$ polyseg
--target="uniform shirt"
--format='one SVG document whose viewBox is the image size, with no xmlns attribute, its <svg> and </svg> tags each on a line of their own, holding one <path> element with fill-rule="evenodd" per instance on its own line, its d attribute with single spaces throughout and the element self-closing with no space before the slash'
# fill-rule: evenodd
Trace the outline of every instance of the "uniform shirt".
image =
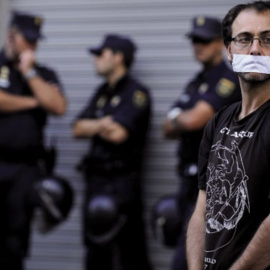
<svg viewBox="0 0 270 270">
<path fill-rule="evenodd" d="M 7 151 L 11 150 L 18 151 L 34 151 L 42 145 L 43 141 L 43 128 L 46 122 L 47 112 L 41 108 L 37 108 L 10 113 L 0 112 L 0 151 Z M 20 72 L 14 68 L 14 64 L 7 59 L 3 50 L 0 54 L 0 90 L 12 94 L 22 96 L 33 96 L 30 88 Z M 55 73 L 51 70 L 37 64 L 35 67 L 37 72 L 45 81 L 59 85 L 59 81 Z"/>
<path fill-rule="evenodd" d="M 86 118 L 95 119 L 106 116 L 112 116 L 113 120 L 117 122 L 129 131 L 129 137 L 127 141 L 119 144 L 114 144 L 103 139 L 98 136 L 93 136 L 90 151 L 90 157 L 103 161 L 111 161 L 118 159 L 133 164 L 138 162 L 139 164 L 142 156 L 148 127 L 149 125 L 151 109 L 151 102 L 148 90 L 129 76 L 124 76 L 116 85 L 113 89 L 109 87 L 107 83 L 104 84 L 99 87 L 94 95 L 90 100 L 88 105 L 77 118 L 81 119 Z"/>
<path fill-rule="evenodd" d="M 241 120 L 237 120 L 241 107 L 241 103 L 237 103 L 224 108 L 210 121 L 205 130 L 200 149 L 199 162 L 199 189 L 206 189 L 206 222 L 205 269 L 225 270 L 229 269 L 232 264 L 243 251 L 262 222 L 269 214 L 270 168 L 270 100 L 269 100 L 255 111 Z"/>
<path fill-rule="evenodd" d="M 184 93 L 180 98 L 172 107 L 178 107 L 187 110 L 193 108 L 198 101 L 202 100 L 210 104 L 214 110 L 216 112 L 225 105 L 239 101 L 241 98 L 240 88 L 238 78 L 234 72 L 227 66 L 225 62 L 221 62 L 218 66 L 211 68 L 213 69 L 204 70 L 200 73 L 188 84 Z M 203 132 L 203 128 L 196 131 L 186 132 L 180 136 L 180 143 L 178 151 L 178 155 L 182 164 L 197 163 L 198 159 L 198 151 Z"/>
</svg>

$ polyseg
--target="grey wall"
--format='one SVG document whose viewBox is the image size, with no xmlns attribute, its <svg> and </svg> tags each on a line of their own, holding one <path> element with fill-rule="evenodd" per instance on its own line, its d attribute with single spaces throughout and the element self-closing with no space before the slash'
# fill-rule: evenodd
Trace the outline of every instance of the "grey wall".
<svg viewBox="0 0 270 270">
<path fill-rule="evenodd" d="M 1 47 L 4 43 L 5 37 L 5 33 L 6 27 L 8 23 L 8 19 L 9 15 L 7 11 L 8 10 L 10 9 L 10 1 L 8 0 L 0 0 L 0 45 Z"/>
<path fill-rule="evenodd" d="M 200 14 L 223 17 L 229 8 L 238 3 L 242 2 L 234 0 L 96 0 L 10 0 L 11 7 L 39 14 L 46 18 L 44 30 L 47 39 L 41 43 L 38 55 L 41 61 L 57 70 L 63 82 L 69 102 L 69 109 L 66 115 L 57 119 L 51 119 L 47 131 L 47 138 L 54 136 L 58 137 L 59 159 L 56 171 L 69 179 L 77 194 L 74 207 L 68 221 L 49 235 L 43 236 L 37 233 L 34 225 L 32 256 L 27 262 L 28 270 L 82 270 L 83 249 L 80 240 L 80 210 L 84 185 L 82 178 L 75 170 L 74 166 L 85 151 L 87 145 L 87 141 L 77 141 L 72 138 L 70 126 L 75 116 L 82 108 L 100 80 L 95 74 L 93 70 L 91 57 L 87 53 L 86 48 L 99 44 L 104 34 L 108 32 L 116 32 L 128 35 L 134 39 L 138 45 L 137 60 L 132 71 L 137 77 L 151 89 L 154 103 L 154 112 L 145 168 L 145 203 L 147 207 L 146 218 L 149 223 L 149 210 L 154 203 L 162 194 L 175 192 L 177 188 L 177 177 L 175 173 L 175 142 L 166 141 L 162 138 L 161 127 L 166 111 L 174 99 L 178 98 L 185 84 L 199 68 L 198 64 L 194 62 L 189 44 L 184 35 L 189 30 L 191 18 L 195 15 Z M 151 233 L 148 222 L 147 229 L 148 233 L 151 259 L 156 269 L 161 270 L 169 269 L 172 254 L 172 250 L 166 249 L 156 242 Z"/>
</svg>

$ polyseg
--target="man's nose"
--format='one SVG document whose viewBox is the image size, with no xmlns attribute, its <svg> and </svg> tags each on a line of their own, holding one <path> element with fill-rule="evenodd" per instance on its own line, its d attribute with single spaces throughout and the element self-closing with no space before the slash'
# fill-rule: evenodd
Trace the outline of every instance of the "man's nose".
<svg viewBox="0 0 270 270">
<path fill-rule="evenodd" d="M 262 53 L 262 48 L 260 44 L 260 40 L 256 38 L 255 39 L 254 38 L 250 48 L 250 55 L 261 55 Z"/>
</svg>

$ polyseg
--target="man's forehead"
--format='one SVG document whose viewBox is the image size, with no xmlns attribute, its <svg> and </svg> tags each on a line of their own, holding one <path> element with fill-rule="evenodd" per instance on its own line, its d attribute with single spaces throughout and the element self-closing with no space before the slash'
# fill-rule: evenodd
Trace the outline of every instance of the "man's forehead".
<svg viewBox="0 0 270 270">
<path fill-rule="evenodd" d="M 235 19 L 232 25 L 232 36 L 234 36 L 240 33 L 245 33 L 258 34 L 263 32 L 270 31 L 270 10 L 262 12 L 258 12 L 253 10 L 245 10 L 241 12 L 240 12 L 238 16 Z"/>
</svg>

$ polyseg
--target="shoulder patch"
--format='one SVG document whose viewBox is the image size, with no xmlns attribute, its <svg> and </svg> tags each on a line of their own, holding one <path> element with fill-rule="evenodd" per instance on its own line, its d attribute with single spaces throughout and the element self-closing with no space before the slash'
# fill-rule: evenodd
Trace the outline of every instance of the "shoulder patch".
<svg viewBox="0 0 270 270">
<path fill-rule="evenodd" d="M 142 107 L 146 105 L 148 101 L 147 95 L 142 91 L 140 90 L 136 90 L 133 95 L 133 104 L 137 107 Z"/>
<path fill-rule="evenodd" d="M 235 88 L 235 83 L 225 78 L 221 78 L 223 79 L 220 79 L 216 87 L 216 91 L 219 96 L 223 97 L 227 97 L 231 95 Z"/>
<path fill-rule="evenodd" d="M 4 66 L 2 66 L 0 70 L 0 87 L 4 87 L 5 88 L 10 86 L 9 75 L 10 72 L 8 67 Z"/>
</svg>

